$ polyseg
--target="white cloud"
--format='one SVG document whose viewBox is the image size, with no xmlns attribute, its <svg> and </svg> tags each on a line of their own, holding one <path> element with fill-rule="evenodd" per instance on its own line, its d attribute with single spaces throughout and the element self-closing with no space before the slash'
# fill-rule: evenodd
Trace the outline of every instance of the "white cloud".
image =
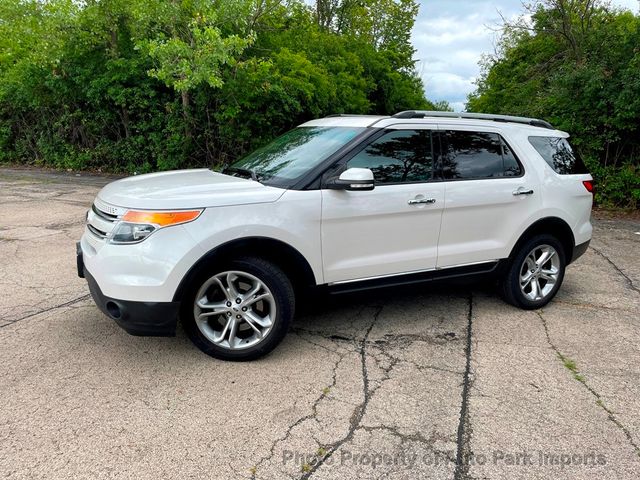
<svg viewBox="0 0 640 480">
<path fill-rule="evenodd" d="M 474 83 L 475 77 L 464 77 L 458 74 L 445 72 L 437 72 L 432 74 L 428 73 L 423 74 L 423 80 L 425 84 L 426 91 L 430 92 L 430 96 L 435 99 L 439 99 L 443 98 L 454 99 L 460 97 L 466 98 L 466 95 L 474 90 Z"/>
<path fill-rule="evenodd" d="M 462 110 L 468 94 L 475 89 L 474 82 L 479 73 L 478 61 L 484 53 L 493 53 L 496 39 L 496 29 L 500 22 L 500 15 L 512 19 L 523 13 L 521 0 L 501 0 L 492 2 L 473 0 L 420 0 L 420 11 L 413 31 L 412 40 L 416 49 L 417 69 L 424 81 L 427 97 L 433 100 L 446 100 L 457 110 Z M 613 0 L 612 5 L 638 12 L 638 0 Z"/>
</svg>

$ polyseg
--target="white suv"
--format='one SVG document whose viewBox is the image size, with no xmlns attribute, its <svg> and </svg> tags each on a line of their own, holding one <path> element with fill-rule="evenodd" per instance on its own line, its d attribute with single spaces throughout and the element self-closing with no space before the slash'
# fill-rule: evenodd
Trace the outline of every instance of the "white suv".
<svg viewBox="0 0 640 480">
<path fill-rule="evenodd" d="M 537 309 L 552 300 L 562 282 L 566 266 L 586 251 L 591 238 L 592 179 L 567 141 L 567 135 L 541 120 L 503 116 L 411 111 L 389 117 L 340 115 L 307 122 L 218 173 L 207 169 L 166 172 L 131 177 L 111 183 L 101 190 L 87 216 L 87 227 L 78 246 L 78 272 L 87 279 L 92 296 L 100 309 L 130 333 L 141 335 L 174 335 L 178 318 L 195 344 L 207 354 L 224 359 L 249 361 L 271 351 L 285 336 L 294 314 L 295 299 L 311 285 L 339 292 L 470 275 L 494 275 L 507 302 L 525 309 Z"/>
</svg>

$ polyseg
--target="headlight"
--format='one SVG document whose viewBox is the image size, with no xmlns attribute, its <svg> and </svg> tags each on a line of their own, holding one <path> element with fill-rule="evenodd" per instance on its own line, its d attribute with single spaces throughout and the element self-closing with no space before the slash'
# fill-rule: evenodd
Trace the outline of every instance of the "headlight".
<svg viewBox="0 0 640 480">
<path fill-rule="evenodd" d="M 146 238 L 158 228 L 154 225 L 148 224 L 136 224 L 125 222 L 120 222 L 111 237 L 111 243 L 120 244 L 125 244 L 138 243 L 142 241 Z"/>
<path fill-rule="evenodd" d="M 132 244 L 141 242 L 157 230 L 170 226 L 187 223 L 197 219 L 203 210 L 183 211 L 167 211 L 163 212 L 151 211 L 141 211 L 129 210 L 122 218 L 113 232 L 111 239 L 111 243 L 118 244 Z"/>
</svg>

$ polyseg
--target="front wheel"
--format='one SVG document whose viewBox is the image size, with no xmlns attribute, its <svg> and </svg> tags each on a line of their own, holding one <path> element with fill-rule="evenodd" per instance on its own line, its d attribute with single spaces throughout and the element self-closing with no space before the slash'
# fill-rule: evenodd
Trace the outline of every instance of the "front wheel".
<svg viewBox="0 0 640 480">
<path fill-rule="evenodd" d="M 197 347 L 209 355 L 224 360 L 244 361 L 256 359 L 268 353 L 278 345 L 286 334 L 294 312 L 294 293 L 289 278 L 275 265 L 259 258 L 241 258 L 227 263 L 217 271 L 200 275 L 193 284 L 191 291 L 183 300 L 181 316 L 186 332 Z"/>
<path fill-rule="evenodd" d="M 513 259 L 502 283 L 502 293 L 505 300 L 512 305 L 529 310 L 543 307 L 553 299 L 561 285 L 564 277 L 566 262 L 564 250 L 560 242 L 551 235 L 543 234 L 532 238 L 523 245 Z"/>
</svg>

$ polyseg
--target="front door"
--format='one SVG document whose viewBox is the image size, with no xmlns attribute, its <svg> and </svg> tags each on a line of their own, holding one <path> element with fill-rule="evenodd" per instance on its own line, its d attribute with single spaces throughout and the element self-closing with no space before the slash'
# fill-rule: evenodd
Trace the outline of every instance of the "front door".
<svg viewBox="0 0 640 480">
<path fill-rule="evenodd" d="M 374 191 L 362 191 L 322 190 L 322 250 L 325 282 L 331 283 L 428 270 L 435 268 L 437 260 L 437 247 L 444 202 L 444 186 L 442 182 L 432 182 L 434 159 L 432 130 L 412 128 L 388 130 L 360 150 L 346 161 L 346 168 L 368 168 L 373 171 L 376 183 Z"/>
</svg>

